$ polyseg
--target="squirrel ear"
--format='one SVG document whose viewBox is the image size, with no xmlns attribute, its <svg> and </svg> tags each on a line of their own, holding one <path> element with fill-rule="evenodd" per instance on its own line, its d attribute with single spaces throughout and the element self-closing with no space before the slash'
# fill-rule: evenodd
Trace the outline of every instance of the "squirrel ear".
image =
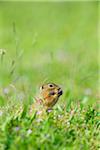
<svg viewBox="0 0 100 150">
<path fill-rule="evenodd" d="M 40 89 L 41 90 L 45 87 L 41 86 Z"/>
</svg>

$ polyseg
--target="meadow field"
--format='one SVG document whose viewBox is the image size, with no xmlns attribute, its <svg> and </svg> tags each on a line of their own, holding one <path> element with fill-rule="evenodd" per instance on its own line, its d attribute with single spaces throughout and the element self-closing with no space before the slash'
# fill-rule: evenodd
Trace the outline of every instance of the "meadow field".
<svg viewBox="0 0 100 150">
<path fill-rule="evenodd" d="M 100 137 L 99 133 L 100 127 L 100 111 L 99 105 L 100 101 L 99 88 L 99 41 L 98 37 L 99 25 L 99 1 L 83 2 L 49 2 L 21 1 L 9 2 L 0 0 L 0 150 L 51 150 L 100 150 Z M 61 86 L 63 90 L 63 94 L 60 98 L 58 102 L 50 113 L 45 113 L 43 117 L 39 118 L 34 111 L 31 117 L 28 112 L 31 104 L 34 103 L 34 98 L 37 94 L 41 85 L 48 82 L 52 82 Z"/>
</svg>

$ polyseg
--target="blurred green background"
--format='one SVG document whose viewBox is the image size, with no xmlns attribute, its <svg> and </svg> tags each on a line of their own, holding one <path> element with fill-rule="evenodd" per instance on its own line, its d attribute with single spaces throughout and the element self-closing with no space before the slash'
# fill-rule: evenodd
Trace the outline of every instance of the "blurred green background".
<svg viewBox="0 0 100 150">
<path fill-rule="evenodd" d="M 0 1 L 0 49 L 5 49 L 6 51 L 4 56 L 1 55 L 0 70 L 0 88 L 6 87 L 11 83 L 15 85 L 17 89 L 24 91 L 26 90 L 27 94 L 35 94 L 36 88 L 45 82 L 53 82 L 61 85 L 64 91 L 63 99 L 70 94 L 76 99 L 79 99 L 85 95 L 91 95 L 90 103 L 93 100 L 94 103 L 95 101 L 93 97 L 97 99 L 98 91 L 98 62 L 97 58 L 98 54 L 98 39 L 97 35 L 98 17 L 98 2 L 6 2 Z"/>
</svg>

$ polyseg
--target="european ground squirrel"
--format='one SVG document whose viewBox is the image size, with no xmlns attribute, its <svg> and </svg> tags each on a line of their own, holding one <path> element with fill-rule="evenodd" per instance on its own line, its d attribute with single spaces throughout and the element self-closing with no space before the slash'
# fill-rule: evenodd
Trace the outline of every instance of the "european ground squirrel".
<svg viewBox="0 0 100 150">
<path fill-rule="evenodd" d="M 34 99 L 36 99 L 36 102 L 35 103 L 31 105 L 30 111 L 31 113 L 34 109 L 37 110 L 39 109 L 43 111 L 44 110 L 48 111 L 48 110 L 52 109 L 52 108 L 57 102 L 59 98 L 63 93 L 62 89 L 57 85 L 53 83 L 46 83 L 48 84 L 43 84 L 40 88 L 40 92 L 38 97 Z"/>
</svg>

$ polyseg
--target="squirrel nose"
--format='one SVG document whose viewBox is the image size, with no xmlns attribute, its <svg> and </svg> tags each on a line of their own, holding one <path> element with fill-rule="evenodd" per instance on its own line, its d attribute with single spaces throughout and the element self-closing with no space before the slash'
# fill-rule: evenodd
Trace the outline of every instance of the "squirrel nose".
<svg viewBox="0 0 100 150">
<path fill-rule="evenodd" d="M 63 93 L 62 89 L 59 89 L 58 92 L 59 96 L 63 94 Z"/>
</svg>

